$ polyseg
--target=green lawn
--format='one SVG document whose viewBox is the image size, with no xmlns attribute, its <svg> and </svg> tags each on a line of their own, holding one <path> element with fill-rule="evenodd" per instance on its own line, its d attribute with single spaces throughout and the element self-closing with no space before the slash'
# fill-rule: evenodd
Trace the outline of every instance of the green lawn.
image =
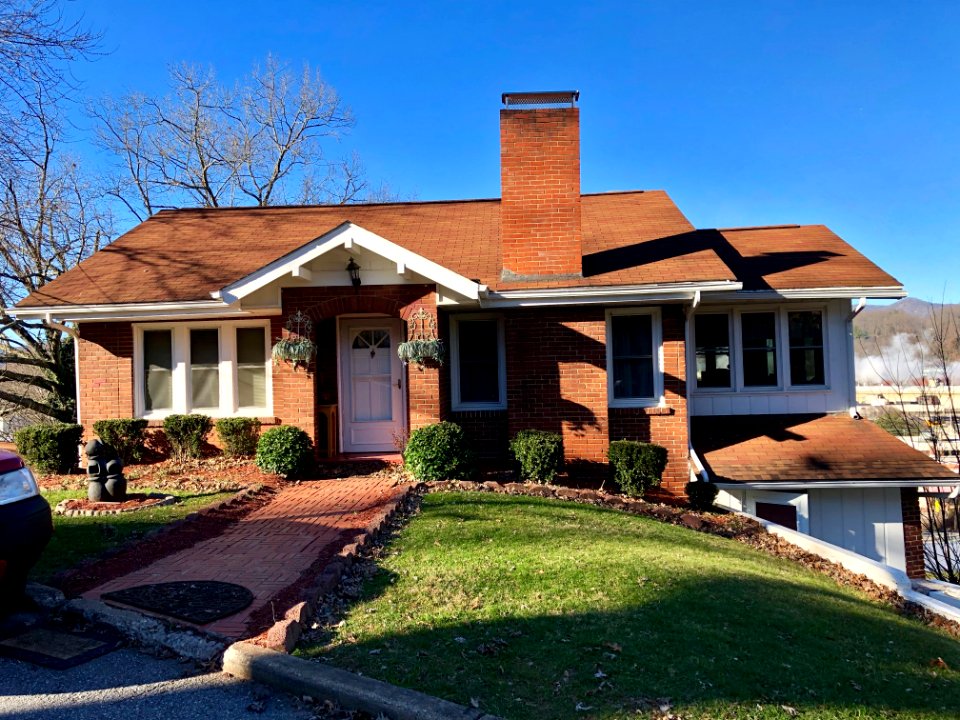
<svg viewBox="0 0 960 720">
<path fill-rule="evenodd" d="M 960 718 L 960 643 L 941 632 L 904 618 L 821 575 L 730 541 L 619 512 L 550 500 L 486 494 L 450 493 L 425 496 L 422 510 L 390 545 L 379 570 L 329 643 L 301 644 L 298 655 L 326 658 L 335 665 L 467 705 L 474 699 L 484 711 L 510 718 L 620 718 L 660 716 L 650 702 L 669 697 L 672 712 L 688 718 Z M 932 665 L 940 657 L 948 668 Z"/>
<path fill-rule="evenodd" d="M 97 556 L 105 550 L 124 543 L 133 537 L 142 535 L 161 526 L 177 520 L 205 506 L 231 497 L 236 492 L 199 492 L 143 489 L 137 488 L 136 492 L 161 492 L 181 498 L 176 504 L 109 516 L 65 516 L 53 514 L 54 535 L 37 564 L 31 572 L 31 578 L 42 583 L 58 572 L 72 567 L 85 558 Z M 44 496 L 53 509 L 62 499 L 86 497 L 86 490 L 44 491 Z"/>
</svg>

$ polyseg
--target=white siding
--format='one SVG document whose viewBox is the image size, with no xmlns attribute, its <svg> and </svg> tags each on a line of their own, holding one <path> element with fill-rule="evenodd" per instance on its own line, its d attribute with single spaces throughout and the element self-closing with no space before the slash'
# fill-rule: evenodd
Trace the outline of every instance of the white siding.
<svg viewBox="0 0 960 720">
<path fill-rule="evenodd" d="M 899 488 L 866 488 L 862 489 L 809 490 L 810 535 L 905 571 L 905 556 Z"/>
<path fill-rule="evenodd" d="M 825 370 L 826 388 L 767 391 L 734 391 L 698 390 L 690 382 L 690 415 L 698 415 L 815 413 L 844 412 L 850 407 L 853 384 L 851 356 L 853 352 L 853 339 L 847 329 L 847 320 L 851 311 L 850 301 L 841 299 L 821 303 L 820 307 L 825 307 Z M 696 361 L 691 318 L 688 334 L 687 378 L 696 378 Z M 700 313 L 734 311 L 738 308 L 746 309 L 747 305 L 716 307 L 703 304 Z M 781 337 L 779 342 L 781 358 L 787 353 L 786 339 Z M 813 307 L 808 303 L 782 304 L 776 307 L 791 307 L 795 304 L 799 308 Z M 781 367 L 785 369 L 787 364 L 781 360 Z"/>
</svg>

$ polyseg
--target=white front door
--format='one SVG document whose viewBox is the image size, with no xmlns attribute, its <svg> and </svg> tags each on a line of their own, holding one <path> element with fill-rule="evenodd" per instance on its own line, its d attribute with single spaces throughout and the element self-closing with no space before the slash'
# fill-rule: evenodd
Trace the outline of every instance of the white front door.
<svg viewBox="0 0 960 720">
<path fill-rule="evenodd" d="M 396 450 L 398 437 L 402 433 L 405 423 L 403 383 L 403 367 L 397 355 L 397 345 L 400 341 L 401 320 L 385 318 L 342 318 L 340 322 L 341 442 L 343 452 L 387 452 Z"/>
</svg>

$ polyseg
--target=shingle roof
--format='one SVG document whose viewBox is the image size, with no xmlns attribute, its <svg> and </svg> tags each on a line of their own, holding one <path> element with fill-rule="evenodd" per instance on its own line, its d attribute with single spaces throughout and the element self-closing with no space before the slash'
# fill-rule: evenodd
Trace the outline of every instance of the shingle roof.
<svg viewBox="0 0 960 720">
<path fill-rule="evenodd" d="M 691 443 L 715 482 L 792 483 L 839 481 L 889 481 L 895 486 L 897 481 L 936 480 L 958 480 L 957 474 L 894 437 L 870 421 L 853 419 L 846 415 L 806 415 L 702 416 L 691 418 Z"/>
<path fill-rule="evenodd" d="M 494 200 L 261 208 L 193 209 L 162 211 L 21 302 L 19 307 L 200 300 L 349 221 L 494 290 L 549 287 L 636 285 L 678 282 L 704 282 L 743 279 L 751 288 L 870 287 L 900 284 L 823 226 L 737 231 L 696 230 L 664 191 L 637 191 L 582 196 L 583 278 L 516 283 L 502 281 L 499 231 L 500 201 Z"/>
</svg>

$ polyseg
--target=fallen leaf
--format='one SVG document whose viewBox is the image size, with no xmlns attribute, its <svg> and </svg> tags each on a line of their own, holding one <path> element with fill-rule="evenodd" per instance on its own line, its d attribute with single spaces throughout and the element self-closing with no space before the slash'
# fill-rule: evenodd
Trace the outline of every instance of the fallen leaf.
<svg viewBox="0 0 960 720">
<path fill-rule="evenodd" d="M 784 705 L 780 705 L 781 709 L 786 712 L 788 716 L 792 717 L 796 717 L 798 714 L 798 710 L 792 706 Z"/>
<path fill-rule="evenodd" d="M 471 707 L 475 708 L 479 708 L 479 700 L 476 698 L 471 697 L 470 699 L 470 703 Z"/>
<path fill-rule="evenodd" d="M 948 669 L 948 665 L 941 657 L 937 657 L 937 658 L 930 661 L 930 666 L 939 668 L 944 669 Z"/>
</svg>

